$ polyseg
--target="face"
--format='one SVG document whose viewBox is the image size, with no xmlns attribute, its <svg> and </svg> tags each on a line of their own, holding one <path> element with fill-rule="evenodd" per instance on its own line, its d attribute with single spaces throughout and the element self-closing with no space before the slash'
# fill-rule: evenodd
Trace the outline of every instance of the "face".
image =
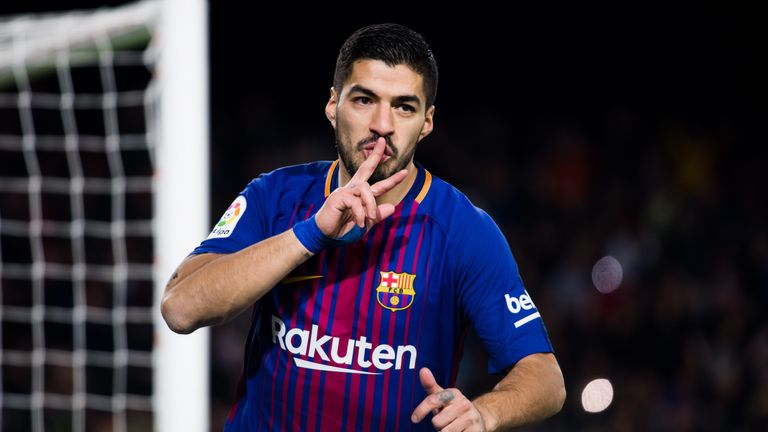
<svg viewBox="0 0 768 432">
<path fill-rule="evenodd" d="M 391 67 L 380 61 L 367 59 L 355 61 L 351 73 L 341 90 L 331 88 L 331 96 L 325 111 L 336 132 L 336 143 L 342 165 L 351 177 L 371 152 L 378 137 L 384 137 L 387 143 L 385 153 L 376 170 L 369 180 L 371 184 L 388 177 L 398 171 L 411 165 L 417 143 L 432 131 L 434 106 L 426 107 L 422 76 L 403 64 Z"/>
</svg>

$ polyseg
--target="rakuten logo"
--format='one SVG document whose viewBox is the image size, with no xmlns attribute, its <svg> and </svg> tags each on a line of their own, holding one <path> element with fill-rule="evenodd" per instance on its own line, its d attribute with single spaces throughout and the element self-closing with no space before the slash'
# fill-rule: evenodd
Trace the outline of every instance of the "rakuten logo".
<svg viewBox="0 0 768 432">
<path fill-rule="evenodd" d="M 343 354 L 339 353 L 342 342 L 340 338 L 327 335 L 318 335 L 318 326 L 313 324 L 311 331 L 298 328 L 286 329 L 285 323 L 277 317 L 272 316 L 272 342 L 279 344 L 280 348 L 295 355 L 294 362 L 299 367 L 311 369 L 345 373 L 377 375 L 381 373 L 336 366 L 313 362 L 316 356 L 327 362 L 332 361 L 339 365 L 351 366 L 354 360 L 360 368 L 367 369 L 372 366 L 377 370 L 387 370 L 393 367 L 397 370 L 402 369 L 406 355 L 408 360 L 407 369 L 415 369 L 417 351 L 415 347 L 411 345 L 393 347 L 387 344 L 382 344 L 375 346 L 368 342 L 366 337 L 362 336 L 358 339 L 348 339 Z M 299 355 L 309 359 L 301 359 Z M 330 341 L 330 347 L 326 346 Z"/>
<path fill-rule="evenodd" d="M 518 297 L 510 296 L 509 294 L 505 294 L 506 305 L 509 311 L 513 314 L 517 314 L 523 311 L 531 310 L 536 308 L 526 290 L 525 293 Z M 517 328 L 537 318 L 541 318 L 539 312 L 534 312 L 515 322 L 514 325 Z"/>
</svg>

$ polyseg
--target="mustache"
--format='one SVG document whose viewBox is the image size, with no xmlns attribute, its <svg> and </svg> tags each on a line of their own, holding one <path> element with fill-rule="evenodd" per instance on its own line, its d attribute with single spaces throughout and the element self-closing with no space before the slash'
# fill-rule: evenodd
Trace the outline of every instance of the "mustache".
<svg viewBox="0 0 768 432">
<path fill-rule="evenodd" d="M 379 138 L 383 137 L 390 152 L 392 156 L 396 158 L 398 156 L 398 152 L 397 148 L 393 144 L 391 136 L 382 136 L 378 134 L 375 134 L 371 136 L 363 139 L 359 141 L 356 147 L 359 152 L 366 146 L 370 144 L 374 144 Z"/>
</svg>

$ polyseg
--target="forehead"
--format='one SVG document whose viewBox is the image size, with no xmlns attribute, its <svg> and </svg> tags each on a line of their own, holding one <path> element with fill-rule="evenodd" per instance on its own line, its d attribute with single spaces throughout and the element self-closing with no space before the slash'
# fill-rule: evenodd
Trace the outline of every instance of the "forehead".
<svg viewBox="0 0 768 432">
<path fill-rule="evenodd" d="M 363 59 L 354 62 L 349 76 L 345 82 L 341 93 L 347 92 L 353 86 L 362 86 L 383 97 L 390 96 L 394 97 L 398 96 L 411 95 L 417 96 L 421 101 L 425 101 L 425 94 L 423 84 L 423 77 L 408 66 L 401 64 L 390 66 L 379 60 Z"/>
</svg>

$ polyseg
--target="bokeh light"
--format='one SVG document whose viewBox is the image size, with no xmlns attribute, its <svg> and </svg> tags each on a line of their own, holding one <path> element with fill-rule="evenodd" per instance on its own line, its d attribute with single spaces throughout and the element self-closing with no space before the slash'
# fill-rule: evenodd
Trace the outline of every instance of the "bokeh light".
<svg viewBox="0 0 768 432">
<path fill-rule="evenodd" d="M 619 287 L 623 279 L 623 270 L 619 261 L 611 256 L 604 256 L 595 263 L 592 270 L 592 280 L 596 289 L 602 293 L 610 293 Z"/>
<path fill-rule="evenodd" d="M 584 410 L 590 413 L 598 413 L 604 411 L 612 402 L 614 393 L 612 385 L 608 379 L 600 378 L 591 381 L 586 385 L 582 392 L 581 399 Z"/>
</svg>

